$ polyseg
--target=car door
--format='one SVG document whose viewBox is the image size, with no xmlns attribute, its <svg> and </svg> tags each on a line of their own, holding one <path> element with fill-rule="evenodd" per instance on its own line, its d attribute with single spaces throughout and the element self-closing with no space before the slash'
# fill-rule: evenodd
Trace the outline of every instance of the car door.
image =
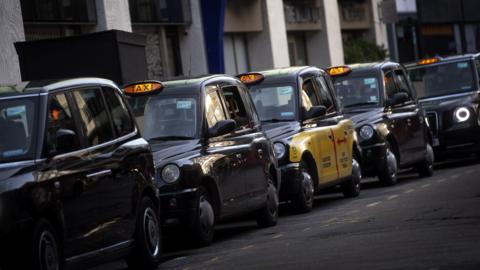
<svg viewBox="0 0 480 270">
<path fill-rule="evenodd" d="M 412 137 L 408 122 L 412 115 L 412 111 L 411 104 L 408 103 L 393 105 L 386 108 L 386 116 L 390 122 L 390 129 L 392 134 L 395 138 L 398 148 L 400 156 L 400 164 L 403 165 L 410 163 L 413 159 L 410 155 L 413 145 L 411 141 Z M 393 69 L 390 68 L 384 71 L 385 96 L 387 101 L 392 99 L 395 94 L 401 92 L 396 82 L 395 73 Z"/>
<path fill-rule="evenodd" d="M 249 106 L 247 106 L 245 98 L 246 92 L 242 89 L 235 85 L 222 86 L 222 91 L 226 106 L 228 118 L 236 121 L 236 128 L 234 134 L 238 143 L 237 145 L 242 156 L 242 159 L 239 166 L 239 175 L 245 182 L 245 196 L 247 208 L 255 208 L 264 203 L 267 186 L 266 178 L 263 166 L 264 151 L 267 153 L 266 145 L 267 141 L 260 129 L 259 125 L 253 122 L 252 115 L 248 110 Z"/>
<path fill-rule="evenodd" d="M 351 163 L 352 155 L 352 125 L 351 121 L 344 118 L 342 114 L 338 111 L 338 106 L 333 95 L 333 85 L 328 81 L 331 79 L 323 75 L 316 76 L 316 80 L 320 95 L 320 103 L 327 108 L 327 113 L 326 117 L 332 124 L 333 141 L 336 163 L 337 161 L 338 178 L 343 178 L 351 175 L 352 161 Z"/>
<path fill-rule="evenodd" d="M 308 148 L 315 160 L 317 167 L 317 172 L 319 185 L 328 185 L 329 183 L 338 179 L 337 159 L 335 153 L 334 134 L 333 127 L 338 124 L 338 119 L 322 117 L 315 119 L 309 119 L 303 122 L 305 128 L 303 136 L 311 137 L 311 144 Z M 315 82 L 315 77 L 312 75 L 302 78 L 300 93 L 300 97 L 302 109 L 307 111 L 311 108 L 309 107 L 322 105 L 320 102 L 320 96 L 318 91 L 318 87 Z"/>
<path fill-rule="evenodd" d="M 215 137 L 208 138 L 206 149 L 207 155 L 218 155 L 220 162 L 216 166 L 218 171 L 216 175 L 222 202 L 222 213 L 223 217 L 232 215 L 238 212 L 242 201 L 245 197 L 245 182 L 241 174 L 240 166 L 241 167 L 245 157 L 245 151 L 242 149 L 241 140 L 238 135 L 232 133 Z M 217 122 L 228 119 L 222 94 L 219 85 L 210 85 L 205 87 L 205 115 L 207 128 L 212 128 Z"/>
<path fill-rule="evenodd" d="M 43 182 L 53 181 L 55 191 L 54 195 L 61 204 L 62 213 L 65 230 L 64 254 L 67 258 L 101 248 L 101 239 L 93 231 L 101 222 L 97 216 L 93 216 L 87 207 L 88 203 L 97 198 L 92 197 L 90 192 L 86 192 L 85 185 L 88 181 L 87 177 L 91 163 L 86 147 L 82 139 L 82 133 L 79 127 L 68 91 L 49 94 L 48 99 L 44 151 L 47 158 L 45 162 L 39 170 L 39 178 Z M 59 134 L 72 134 L 71 140 L 60 139 Z"/>
<path fill-rule="evenodd" d="M 82 132 L 84 136 L 84 143 L 89 148 L 88 155 L 90 162 L 86 179 L 81 184 L 81 192 L 86 199 L 82 208 L 83 212 L 82 215 L 88 222 L 88 226 L 86 234 L 89 238 L 94 238 L 98 245 L 102 248 L 106 247 L 112 240 L 106 238 L 107 234 L 117 229 L 119 225 L 123 223 L 122 217 L 126 214 L 122 212 L 132 211 L 129 205 L 132 189 L 130 181 L 117 181 L 116 176 L 121 168 L 120 158 L 117 152 L 118 147 L 107 106 L 103 97 L 101 88 L 86 88 L 71 91 L 72 98 L 75 104 Z M 132 230 L 125 227 L 125 234 L 133 235 Z"/>
<path fill-rule="evenodd" d="M 410 100 L 405 104 L 405 108 L 408 112 L 407 125 L 409 132 L 410 138 L 409 153 L 407 154 L 411 156 L 411 162 L 421 160 L 424 158 L 425 154 L 426 145 L 424 129 L 424 116 L 416 99 L 416 95 L 413 88 L 411 83 L 409 81 L 405 71 L 402 67 L 394 71 L 395 79 L 397 86 L 400 91 L 405 92 L 410 96 Z"/>
</svg>

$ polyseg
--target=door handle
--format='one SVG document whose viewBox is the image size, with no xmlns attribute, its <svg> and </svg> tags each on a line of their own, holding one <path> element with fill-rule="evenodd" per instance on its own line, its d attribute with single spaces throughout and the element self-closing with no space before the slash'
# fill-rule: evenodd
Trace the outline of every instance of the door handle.
<svg viewBox="0 0 480 270">
<path fill-rule="evenodd" d="M 111 173 L 113 172 L 109 169 L 107 170 L 105 170 L 89 174 L 86 175 L 86 178 L 89 179 L 105 176 L 113 174 Z"/>
<path fill-rule="evenodd" d="M 410 126 L 412 125 L 412 121 L 409 117 L 409 119 L 407 119 L 407 125 Z"/>
<path fill-rule="evenodd" d="M 258 149 L 257 151 L 259 159 L 263 159 L 263 150 L 262 149 Z"/>
<path fill-rule="evenodd" d="M 242 160 L 242 156 L 243 158 L 242 154 L 239 153 L 235 155 L 236 158 L 240 160 Z"/>
<path fill-rule="evenodd" d="M 333 136 L 332 135 L 328 135 L 328 138 L 331 140 L 333 140 Z"/>
</svg>

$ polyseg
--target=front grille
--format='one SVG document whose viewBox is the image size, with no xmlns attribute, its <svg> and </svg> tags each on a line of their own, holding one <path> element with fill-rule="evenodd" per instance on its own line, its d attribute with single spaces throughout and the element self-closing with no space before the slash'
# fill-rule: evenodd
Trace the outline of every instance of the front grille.
<svg viewBox="0 0 480 270">
<path fill-rule="evenodd" d="M 427 117 L 429 124 L 430 128 L 434 136 L 437 136 L 438 134 L 438 128 L 439 124 L 438 120 L 438 116 L 436 112 L 429 112 L 427 113 Z"/>
</svg>

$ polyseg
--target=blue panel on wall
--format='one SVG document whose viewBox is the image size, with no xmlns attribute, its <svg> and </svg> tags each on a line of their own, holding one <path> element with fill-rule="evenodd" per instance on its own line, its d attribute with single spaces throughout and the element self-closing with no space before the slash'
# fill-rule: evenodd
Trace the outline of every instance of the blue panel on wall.
<svg viewBox="0 0 480 270">
<path fill-rule="evenodd" d="M 208 64 L 209 72 L 213 74 L 216 73 L 225 73 L 224 60 L 223 40 L 224 36 L 224 23 L 226 4 L 226 0 L 201 0 L 201 5 L 204 34 L 207 52 Z"/>
</svg>

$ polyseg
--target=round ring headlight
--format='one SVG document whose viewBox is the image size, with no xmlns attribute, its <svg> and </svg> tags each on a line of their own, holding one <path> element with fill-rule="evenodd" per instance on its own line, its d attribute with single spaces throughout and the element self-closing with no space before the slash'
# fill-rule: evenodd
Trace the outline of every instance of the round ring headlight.
<svg viewBox="0 0 480 270">
<path fill-rule="evenodd" d="M 370 125 L 366 125 L 362 127 L 361 128 L 359 132 L 360 137 L 364 140 L 368 140 L 372 138 L 374 134 L 375 131 L 374 130 Z"/>
<path fill-rule="evenodd" d="M 276 142 L 278 143 L 274 143 L 274 154 L 277 159 L 281 159 L 285 155 L 286 149 L 285 145 L 282 143 Z"/>
<path fill-rule="evenodd" d="M 456 121 L 460 123 L 463 122 L 467 121 L 470 118 L 471 114 L 469 109 L 465 107 L 460 107 L 455 110 L 454 114 Z"/>
<path fill-rule="evenodd" d="M 175 182 L 179 179 L 180 175 L 180 171 L 179 167 L 173 164 L 169 164 L 164 167 L 163 168 L 161 172 L 162 180 L 167 183 L 170 184 Z"/>
</svg>

